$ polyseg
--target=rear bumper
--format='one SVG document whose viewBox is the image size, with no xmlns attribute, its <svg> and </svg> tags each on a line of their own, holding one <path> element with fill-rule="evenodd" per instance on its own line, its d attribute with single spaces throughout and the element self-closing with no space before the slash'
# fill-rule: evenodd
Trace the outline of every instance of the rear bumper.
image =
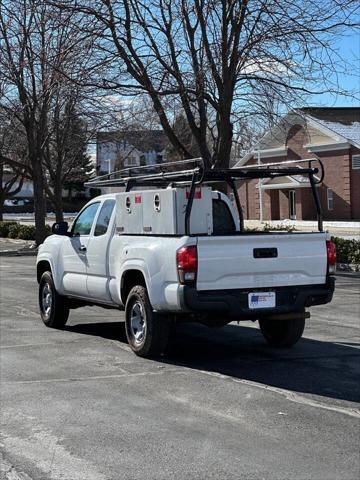
<svg viewBox="0 0 360 480">
<path fill-rule="evenodd" d="M 335 283 L 334 278 L 328 277 L 326 284 L 318 285 L 306 285 L 287 287 L 279 287 L 256 289 L 238 290 L 197 291 L 195 287 L 183 286 L 181 293 L 181 301 L 183 308 L 190 312 L 199 313 L 218 314 L 235 319 L 255 319 L 269 315 L 290 313 L 303 311 L 305 307 L 329 303 L 332 299 Z M 276 291 L 276 307 L 267 309 L 263 308 L 259 309 L 248 309 L 248 293 L 256 291 Z"/>
</svg>

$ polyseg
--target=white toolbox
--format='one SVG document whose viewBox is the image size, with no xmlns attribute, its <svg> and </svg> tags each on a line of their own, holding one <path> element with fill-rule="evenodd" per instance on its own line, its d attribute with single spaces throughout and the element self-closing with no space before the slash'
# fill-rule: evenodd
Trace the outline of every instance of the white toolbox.
<svg viewBox="0 0 360 480">
<path fill-rule="evenodd" d="M 180 188 L 173 188 L 150 190 L 146 190 L 127 192 L 123 192 L 116 195 L 116 230 L 118 234 L 173 235 L 185 235 L 185 214 L 189 196 L 190 187 L 182 187 Z M 212 217 L 212 191 L 210 187 L 197 187 L 195 193 L 191 211 L 190 224 L 190 234 L 204 234 L 211 235 L 213 230 Z"/>
</svg>

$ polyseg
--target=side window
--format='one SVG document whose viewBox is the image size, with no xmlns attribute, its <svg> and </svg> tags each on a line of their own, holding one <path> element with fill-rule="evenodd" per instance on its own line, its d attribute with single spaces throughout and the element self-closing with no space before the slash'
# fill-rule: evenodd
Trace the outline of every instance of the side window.
<svg viewBox="0 0 360 480">
<path fill-rule="evenodd" d="M 329 188 L 327 190 L 327 203 L 328 209 L 329 211 L 333 210 L 334 198 L 333 194 L 333 190 Z"/>
<path fill-rule="evenodd" d="M 91 230 L 92 225 L 100 202 L 97 202 L 92 204 L 85 208 L 82 212 L 77 218 L 73 227 L 72 230 L 73 235 L 89 235 Z"/>
<path fill-rule="evenodd" d="M 235 224 L 231 213 L 229 209 L 227 204 L 223 201 L 219 199 L 213 199 L 213 233 L 216 235 L 226 234 L 230 234 L 236 232 Z"/>
<path fill-rule="evenodd" d="M 100 236 L 106 233 L 107 231 L 111 216 L 114 208 L 115 202 L 115 200 L 106 200 L 103 204 L 99 213 L 96 224 L 94 234 L 94 236 Z"/>
</svg>

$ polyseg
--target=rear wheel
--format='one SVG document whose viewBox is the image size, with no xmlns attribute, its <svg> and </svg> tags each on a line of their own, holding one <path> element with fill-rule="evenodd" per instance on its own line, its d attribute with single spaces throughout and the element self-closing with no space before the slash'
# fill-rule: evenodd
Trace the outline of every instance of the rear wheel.
<svg viewBox="0 0 360 480">
<path fill-rule="evenodd" d="M 145 357 L 154 357 L 163 353 L 167 345 L 170 331 L 170 324 L 169 320 L 153 311 L 152 307 L 149 300 L 147 292 L 145 287 L 139 285 L 132 288 L 127 299 L 125 309 L 125 322 L 127 339 L 131 348 L 138 356 Z"/>
<path fill-rule="evenodd" d="M 305 324 L 305 318 L 300 318 L 296 319 L 282 320 L 270 319 L 260 319 L 259 321 L 260 329 L 268 344 L 275 347 L 284 348 L 290 347 L 297 343 L 297 342 L 301 337 L 303 333 Z"/>
<path fill-rule="evenodd" d="M 66 324 L 69 314 L 69 307 L 67 298 L 58 294 L 55 288 L 51 272 L 44 272 L 40 280 L 39 287 L 39 305 L 41 318 L 46 326 L 53 328 L 61 328 Z"/>
</svg>

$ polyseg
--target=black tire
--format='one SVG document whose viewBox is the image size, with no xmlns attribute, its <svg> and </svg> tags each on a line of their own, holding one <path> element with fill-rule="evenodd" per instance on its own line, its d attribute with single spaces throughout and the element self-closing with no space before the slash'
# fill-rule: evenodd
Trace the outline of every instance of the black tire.
<svg viewBox="0 0 360 480">
<path fill-rule="evenodd" d="M 39 303 L 40 313 L 42 320 L 47 327 L 56 328 L 62 328 L 66 324 L 69 314 L 69 307 L 67 298 L 58 294 L 55 288 L 51 272 L 43 272 L 39 285 Z"/>
<path fill-rule="evenodd" d="M 147 292 L 145 287 L 139 285 L 132 288 L 127 298 L 125 309 L 125 321 L 126 335 L 130 346 L 134 353 L 139 356 L 149 358 L 159 356 L 165 351 L 169 339 L 170 329 L 170 321 L 165 317 L 154 312 L 150 303 Z"/>
<path fill-rule="evenodd" d="M 305 325 L 305 318 L 298 319 L 284 320 L 264 319 L 260 319 L 259 322 L 261 332 L 269 345 L 280 348 L 287 348 L 296 344 L 301 337 L 303 333 Z"/>
</svg>

